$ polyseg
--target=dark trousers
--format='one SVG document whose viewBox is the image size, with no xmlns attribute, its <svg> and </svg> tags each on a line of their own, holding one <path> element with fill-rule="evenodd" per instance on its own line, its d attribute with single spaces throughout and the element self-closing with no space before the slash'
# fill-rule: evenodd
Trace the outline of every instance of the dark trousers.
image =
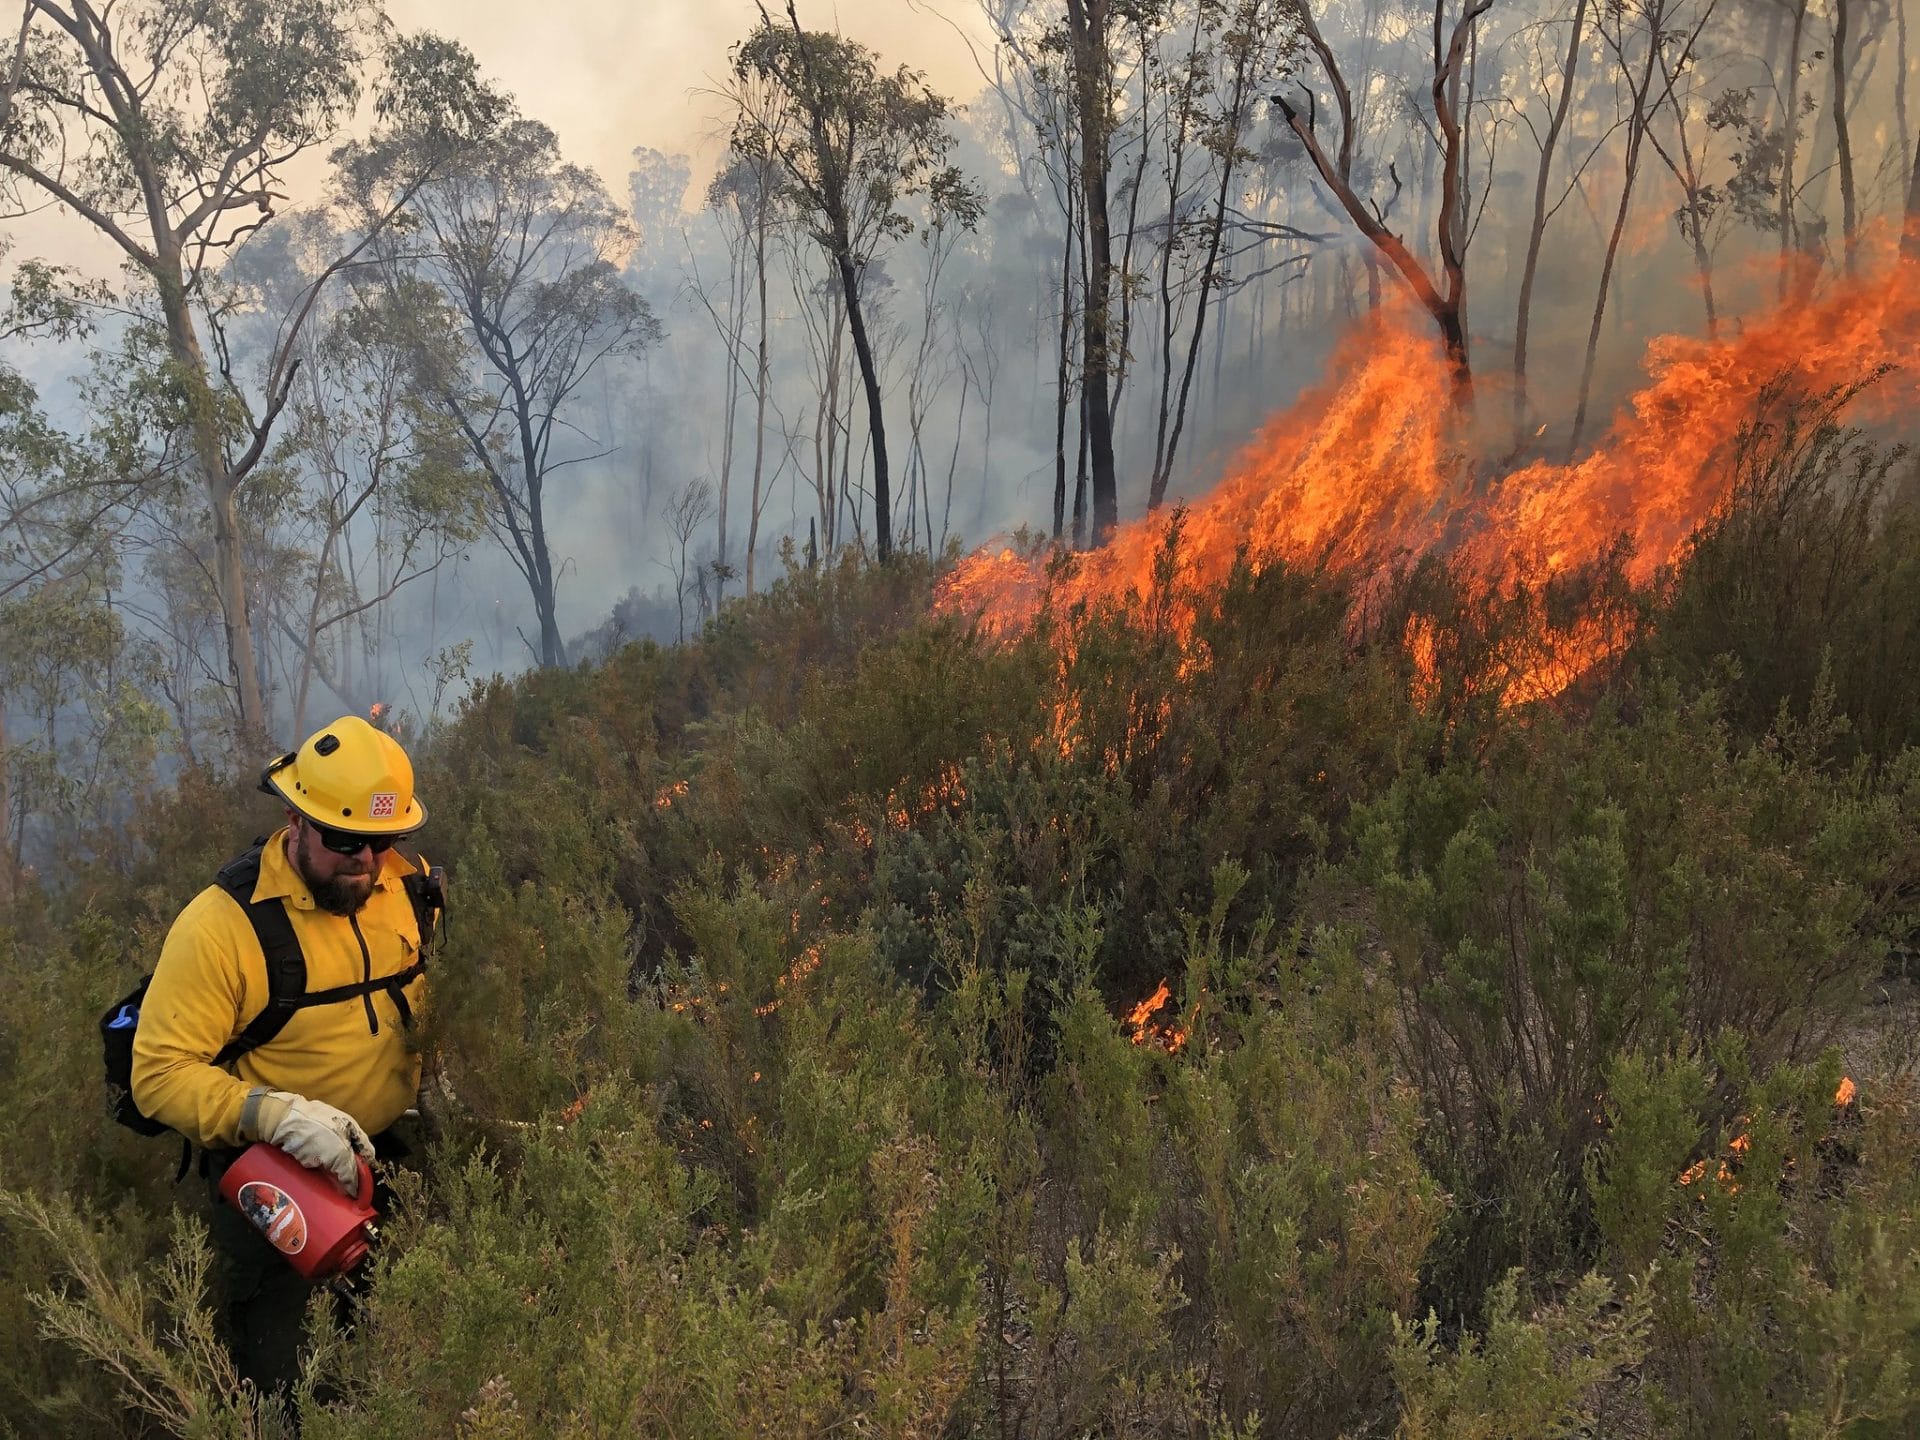
<svg viewBox="0 0 1920 1440">
<path fill-rule="evenodd" d="M 304 1337 L 306 1308 L 315 1289 L 324 1288 L 306 1280 L 248 1219 L 218 1196 L 218 1184 L 238 1152 L 208 1153 L 209 1233 L 216 1261 L 215 1282 L 218 1314 L 239 1373 L 263 1394 L 290 1393 L 299 1375 L 299 1347 Z"/>
<path fill-rule="evenodd" d="M 351 1285 L 342 1281 L 316 1282 L 307 1281 L 249 1220 L 219 1197 L 218 1184 L 239 1151 L 207 1151 L 205 1168 L 211 1212 L 207 1218 L 216 1264 L 215 1276 L 217 1312 L 239 1373 L 264 1395 L 290 1396 L 298 1378 L 308 1305 L 316 1290 L 330 1291 L 338 1323 L 351 1326 L 355 1299 Z M 392 1129 L 372 1138 L 381 1160 L 398 1161 L 410 1153 L 410 1147 Z M 392 1197 L 383 1184 L 376 1184 L 375 1202 L 382 1215 L 389 1212 Z"/>
</svg>

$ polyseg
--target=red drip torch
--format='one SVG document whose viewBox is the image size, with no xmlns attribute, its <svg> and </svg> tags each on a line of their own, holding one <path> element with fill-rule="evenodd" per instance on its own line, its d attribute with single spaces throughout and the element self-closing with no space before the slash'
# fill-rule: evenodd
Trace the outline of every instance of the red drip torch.
<svg viewBox="0 0 1920 1440">
<path fill-rule="evenodd" d="M 360 1173 L 359 1200 L 346 1195 L 327 1172 L 307 1169 L 273 1145 L 260 1142 L 252 1144 L 226 1171 L 218 1188 L 223 1199 L 243 1214 L 306 1279 L 317 1281 L 351 1271 L 365 1257 L 374 1233 L 373 1176 L 365 1160 L 356 1158 Z"/>
</svg>

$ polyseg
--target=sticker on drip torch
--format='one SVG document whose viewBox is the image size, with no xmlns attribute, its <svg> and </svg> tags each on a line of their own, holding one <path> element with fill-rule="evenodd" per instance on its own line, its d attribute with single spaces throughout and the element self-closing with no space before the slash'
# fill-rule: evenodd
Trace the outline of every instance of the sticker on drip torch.
<svg viewBox="0 0 1920 1440">
<path fill-rule="evenodd" d="M 281 1253 L 291 1256 L 303 1250 L 307 1237 L 307 1226 L 303 1212 L 290 1195 L 267 1182 L 253 1181 L 240 1186 L 237 1199 L 241 1212 Z"/>
</svg>

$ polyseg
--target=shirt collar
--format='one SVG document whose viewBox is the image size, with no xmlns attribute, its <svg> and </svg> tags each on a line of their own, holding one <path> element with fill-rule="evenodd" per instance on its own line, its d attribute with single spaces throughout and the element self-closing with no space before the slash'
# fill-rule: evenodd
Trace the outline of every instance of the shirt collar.
<svg viewBox="0 0 1920 1440">
<path fill-rule="evenodd" d="M 262 846 L 259 875 L 252 897 L 255 902 L 270 899 L 287 899 L 300 909 L 313 909 L 314 903 L 309 888 L 288 857 L 286 849 L 287 827 L 282 827 L 271 835 Z M 375 879 L 375 890 L 391 889 L 402 877 L 416 872 L 416 868 L 396 848 L 389 848 L 380 858 L 382 862 Z"/>
</svg>

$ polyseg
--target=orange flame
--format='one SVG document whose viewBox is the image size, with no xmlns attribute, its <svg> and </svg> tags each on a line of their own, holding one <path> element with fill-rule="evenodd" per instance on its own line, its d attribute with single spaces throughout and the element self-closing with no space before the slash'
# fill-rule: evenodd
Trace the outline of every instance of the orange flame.
<svg viewBox="0 0 1920 1440">
<path fill-rule="evenodd" d="M 1832 1100 L 1836 1109 L 1844 1110 L 1853 1104 L 1857 1096 L 1857 1086 L 1850 1076 L 1842 1076 Z M 1737 1193 L 1739 1188 L 1736 1173 L 1727 1159 L 1720 1159 L 1715 1168 L 1716 1182 L 1728 1193 Z M 1682 1171 L 1675 1182 L 1682 1188 L 1690 1187 L 1700 1181 L 1707 1173 L 1709 1162 L 1703 1158 Z M 1753 1146 L 1750 1133 L 1743 1130 L 1728 1142 L 1729 1155 L 1735 1163 L 1746 1156 Z M 1749 1117 L 1742 1116 L 1739 1122 L 1743 1125 L 1750 1123 Z M 1785 1161 L 1790 1168 L 1795 1163 L 1790 1155 Z"/>
<path fill-rule="evenodd" d="M 1156 1045 L 1170 1054 L 1176 1053 L 1187 1043 L 1188 1031 L 1173 1021 L 1157 1022 L 1153 1018 L 1170 1002 L 1171 992 L 1167 981 L 1162 979 L 1153 993 L 1134 1006 L 1125 1021 L 1131 1043 L 1136 1046 Z"/>
<path fill-rule="evenodd" d="M 1647 383 L 1625 404 L 1599 448 L 1573 464 L 1539 460 L 1494 481 L 1480 474 L 1449 411 L 1447 371 L 1423 318 L 1406 307 L 1388 308 L 1355 328 L 1337 351 L 1328 380 L 1269 421 L 1213 490 L 1184 513 L 1174 623 L 1190 626 L 1193 598 L 1217 589 L 1243 552 L 1251 563 L 1323 564 L 1364 582 L 1404 557 L 1449 549 L 1489 585 L 1507 575 L 1534 585 L 1598 559 L 1623 534 L 1630 543 L 1626 577 L 1642 585 L 1680 555 L 1690 536 L 1727 501 L 1728 467 L 1715 463 L 1778 379 L 1813 392 L 1856 381 L 1909 358 L 1920 330 L 1920 266 L 1898 259 L 1884 237 L 1868 246 L 1879 258 L 1815 297 L 1801 295 L 1710 340 L 1671 336 L 1653 340 L 1646 352 Z M 943 580 L 935 601 L 941 611 L 976 615 L 991 634 L 1022 632 L 1049 599 L 1062 610 L 1079 602 L 1125 603 L 1149 593 L 1168 532 L 1165 515 L 1120 526 L 1104 549 L 1062 561 L 995 546 L 965 559 Z M 1611 627 L 1592 619 L 1553 639 L 1547 658 L 1517 657 L 1504 693 L 1510 704 L 1551 696 L 1623 642 Z M 1876 402 L 1889 408 L 1912 403 L 1912 375 L 1878 389 Z M 1422 664 L 1419 634 L 1409 632 L 1417 675 Z"/>
<path fill-rule="evenodd" d="M 1167 1004 L 1170 998 L 1170 987 L 1164 978 L 1151 995 L 1137 1004 L 1130 1013 L 1126 1023 L 1132 1031 L 1135 1044 L 1144 1043 L 1144 1032 L 1151 1017 Z"/>
<path fill-rule="evenodd" d="M 378 724 L 388 711 L 389 707 L 387 703 L 376 701 L 370 705 L 368 713 L 370 722 Z"/>
</svg>

